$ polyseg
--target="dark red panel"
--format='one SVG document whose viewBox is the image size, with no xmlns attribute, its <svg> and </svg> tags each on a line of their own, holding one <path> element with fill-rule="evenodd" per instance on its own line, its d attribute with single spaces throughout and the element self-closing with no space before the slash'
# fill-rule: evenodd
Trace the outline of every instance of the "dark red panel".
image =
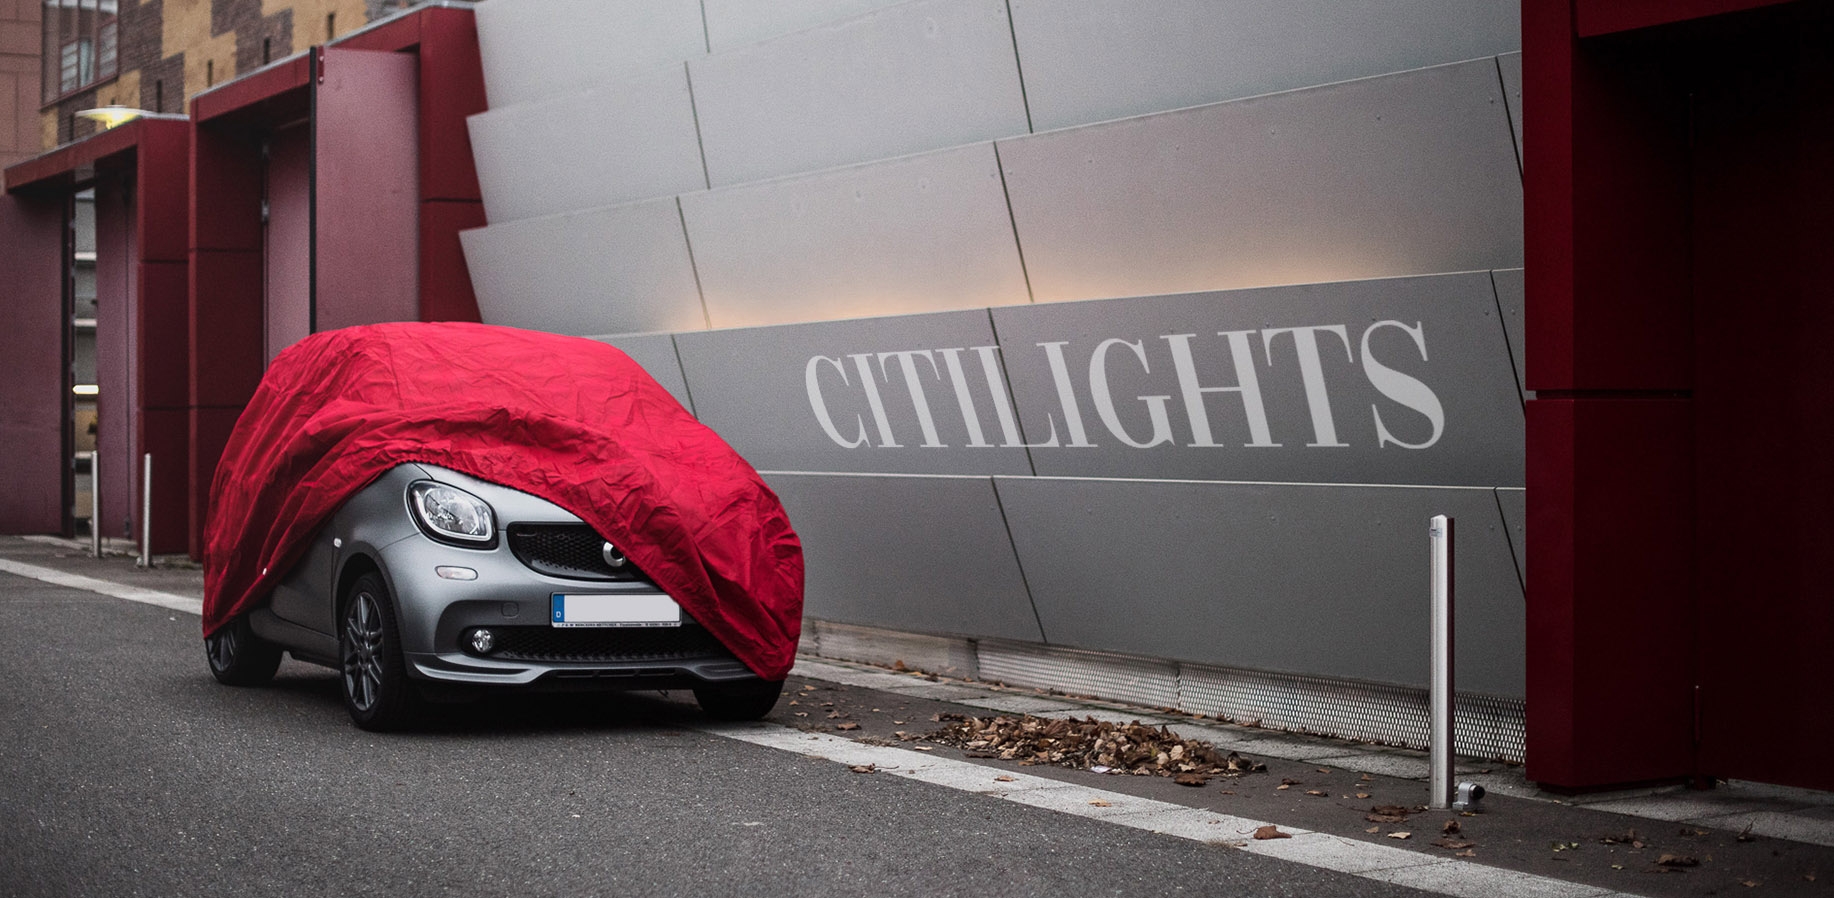
<svg viewBox="0 0 1834 898">
<path fill-rule="evenodd" d="M 480 321 L 479 310 L 459 236 L 460 231 L 484 226 L 486 222 L 482 202 L 424 202 L 421 207 L 420 302 L 420 321 Z"/>
<path fill-rule="evenodd" d="M 188 411 L 188 481 L 186 550 L 192 558 L 201 559 L 203 552 L 203 526 L 207 515 L 209 491 L 216 467 L 233 427 L 241 412 L 241 406 L 231 408 L 195 407 Z"/>
<path fill-rule="evenodd" d="M 7 349 L 0 353 L 0 446 L 6 447 L 5 464 L 0 464 L 0 533 L 58 533 L 64 529 L 64 478 L 66 446 L 63 425 L 65 380 L 63 351 L 64 339 L 61 262 L 64 219 L 61 202 L 8 195 L 0 197 L 0 272 L 5 272 L 7 287 L 0 295 L 0 334 L 6 335 Z"/>
<path fill-rule="evenodd" d="M 1642 46 L 1581 44 L 1573 34 L 1570 15 L 1563 3 L 1531 2 L 1524 5 L 1524 156 L 1535 161 L 1527 168 L 1525 200 L 1527 283 L 1532 296 L 1527 308 L 1528 388 L 1535 390 L 1686 390 L 1690 380 L 1691 310 L 1687 297 L 1686 95 L 1666 80 L 1655 50 Z"/>
<path fill-rule="evenodd" d="M 194 122 L 203 125 L 221 117 L 233 117 L 238 113 L 247 113 L 251 107 L 282 101 L 283 95 L 305 87 L 309 81 L 310 65 L 306 55 L 260 70 L 228 82 L 193 99 L 191 117 Z"/>
<path fill-rule="evenodd" d="M 94 201 L 96 254 L 95 274 L 96 306 L 97 432 L 96 447 L 100 455 L 99 498 L 103 535 L 118 537 L 131 536 L 140 511 L 136 488 L 139 453 L 135 439 L 140 404 L 138 372 L 137 308 L 138 264 L 135 260 L 132 201 L 119 170 L 110 170 L 97 180 Z"/>
<path fill-rule="evenodd" d="M 189 450 L 189 413 L 182 409 L 145 411 L 139 419 L 140 429 L 138 442 L 144 452 L 153 455 L 152 493 L 151 498 L 152 552 L 162 554 L 188 552 L 190 475 Z M 137 541 L 142 534 L 139 512 L 140 494 L 136 491 L 136 520 L 134 537 Z M 140 482 L 142 459 L 135 457 L 136 485 Z"/>
<path fill-rule="evenodd" d="M 1826 343 L 1834 323 L 1825 259 L 1834 236 L 1834 34 L 1827 23 L 1720 48 L 1713 64 L 1737 71 L 1705 79 L 1695 95 L 1695 291 L 1700 320 L 1713 323 L 1700 334 L 1696 424 L 1702 705 L 1701 761 L 1704 774 L 1833 790 L 1834 676 L 1829 676 L 1828 649 L 1834 642 L 1834 606 L 1825 559 L 1834 539 L 1834 467 L 1828 464 L 1827 447 L 1834 444 L 1834 369 L 1827 364 Z"/>
<path fill-rule="evenodd" d="M 226 252 L 202 251 L 193 253 L 189 270 L 191 288 L 189 292 L 190 356 L 189 400 L 191 405 L 240 408 L 253 393 L 265 364 L 262 354 L 262 260 L 260 252 Z"/>
<path fill-rule="evenodd" d="M 314 331 L 325 331 L 361 324 L 419 319 L 419 215 L 417 146 L 418 64 L 412 54 L 326 47 L 315 99 L 314 201 L 316 205 L 314 267 Z"/>
<path fill-rule="evenodd" d="M 143 408 L 182 409 L 188 405 L 189 356 L 188 291 L 188 264 L 180 262 L 143 262 L 139 265 L 137 290 L 139 305 L 137 344 L 141 398 Z"/>
<path fill-rule="evenodd" d="M 240 250 L 259 251 L 262 245 L 261 200 L 262 163 L 260 145 L 255 137 L 236 129 L 200 127 L 193 134 L 190 202 L 191 248 L 201 250 Z"/>
<path fill-rule="evenodd" d="M 422 24 L 426 17 L 426 11 L 399 17 L 386 22 L 377 24 L 337 41 L 335 47 L 339 49 L 389 52 L 409 49 L 422 42 Z"/>
<path fill-rule="evenodd" d="M 269 211 L 265 240 L 264 343 L 264 362 L 312 332 L 312 264 L 311 241 L 312 213 L 312 154 L 310 125 L 302 124 L 273 131 L 268 139 L 269 155 L 265 175 L 265 188 Z"/>
<path fill-rule="evenodd" d="M 1538 399 L 1528 402 L 1528 527 L 1535 550 L 1528 557 L 1528 777 L 1549 786 L 1571 789 L 1684 777 L 1692 773 L 1692 678 L 1691 457 L 1686 449 L 1693 424 L 1685 399 Z"/>
<path fill-rule="evenodd" d="M 1578 34 L 1587 37 L 1690 20 L 1762 7 L 1785 4 L 1791 0 L 1578 0 Z"/>
<path fill-rule="evenodd" d="M 420 48 L 420 187 L 423 200 L 481 200 L 466 118 L 488 109 L 474 16 L 470 10 L 430 9 L 421 14 L 423 39 Z"/>
<path fill-rule="evenodd" d="M 188 123 L 171 121 L 149 121 L 138 148 L 137 167 L 139 255 L 142 260 L 184 263 L 189 243 L 190 127 Z"/>
</svg>

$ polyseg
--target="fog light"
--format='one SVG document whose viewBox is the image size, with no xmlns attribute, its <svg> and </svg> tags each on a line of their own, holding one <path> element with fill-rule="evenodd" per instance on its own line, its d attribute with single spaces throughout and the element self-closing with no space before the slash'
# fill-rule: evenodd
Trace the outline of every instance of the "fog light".
<svg viewBox="0 0 1834 898">
<path fill-rule="evenodd" d="M 443 579 L 467 581 L 477 580 L 478 574 L 474 569 L 455 566 L 436 566 L 435 571 L 436 575 Z"/>
<path fill-rule="evenodd" d="M 469 636 L 469 645 L 472 651 L 478 654 L 488 654 L 495 649 L 495 635 L 490 629 L 479 628 L 472 631 Z"/>
</svg>

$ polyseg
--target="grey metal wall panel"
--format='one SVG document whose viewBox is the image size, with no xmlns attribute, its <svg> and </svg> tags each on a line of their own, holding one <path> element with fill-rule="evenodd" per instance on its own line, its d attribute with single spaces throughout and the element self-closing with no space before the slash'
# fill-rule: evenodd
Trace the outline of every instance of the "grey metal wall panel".
<svg viewBox="0 0 1834 898">
<path fill-rule="evenodd" d="M 1040 302 L 1512 267 L 1522 261 L 1522 190 L 1494 61 L 1488 59 L 1002 141 L 997 143 L 1034 298 Z"/>
<path fill-rule="evenodd" d="M 804 545 L 806 568 L 806 615 L 826 620 L 925 632 L 1038 641 L 1042 640 L 991 483 L 987 478 L 828 476 L 772 473 L 766 479 L 780 497 Z"/>
<path fill-rule="evenodd" d="M 470 116 L 468 126 L 488 221 L 497 223 L 700 190 L 706 187 L 685 66 L 678 63 L 592 89 Z"/>
<path fill-rule="evenodd" d="M 992 310 L 1010 382 L 1036 471 L 1045 475 L 1256 481 L 1511 486 L 1523 483 L 1524 421 L 1488 272 L 1028 306 Z"/>
<path fill-rule="evenodd" d="M 984 310 L 927 315 L 677 334 L 676 342 L 698 415 L 761 470 L 951 474 L 1031 473 L 1024 451 L 1003 435 L 1002 410 L 991 397 L 986 365 L 991 356 L 996 381 L 1000 377 L 996 355 L 974 351 L 996 343 Z"/>
<path fill-rule="evenodd" d="M 1274 671 L 1305 673 L 1420 686 L 1428 676 L 1428 517 L 1442 513 L 1456 518 L 1458 687 L 1463 690 L 1510 696 L 1523 695 L 1524 603 L 1492 490 L 1212 484 L 1170 482 L 995 478 L 1044 633 L 1055 644 Z"/>
<path fill-rule="evenodd" d="M 1027 133 L 1027 121 L 1004 0 L 914 0 L 850 19 L 689 62 L 711 184 L 728 185 Z"/>
<path fill-rule="evenodd" d="M 1520 167 L 1522 147 L 1522 69 L 1521 54 L 1517 52 L 1500 56 L 1498 60 L 1499 71 L 1504 85 L 1504 94 L 1507 104 Z"/>
<path fill-rule="evenodd" d="M 676 350 L 673 336 L 668 334 L 593 335 L 592 339 L 614 346 L 632 358 L 692 413 L 693 406 Z"/>
<path fill-rule="evenodd" d="M 703 327 L 705 322 L 675 198 L 496 225 L 460 233 L 482 318 L 485 322 L 575 335 L 683 330 Z"/>
<path fill-rule="evenodd" d="M 755 0 L 702 0 L 710 50 L 715 53 L 859 15 L 903 0 L 774 0 L 762 3 Z"/>
<path fill-rule="evenodd" d="M 1526 491 L 1522 489 L 1507 489 L 1501 488 L 1495 491 L 1497 503 L 1505 523 L 1505 531 L 1509 539 L 1519 581 L 1526 587 Z"/>
<path fill-rule="evenodd" d="M 629 74 L 706 53 L 706 41 L 699 0 L 490 0 L 476 5 L 481 60 L 490 108 L 503 108 L 578 90 L 581 86 L 612 81 Z"/>
<path fill-rule="evenodd" d="M 799 177 L 683 196 L 682 203 L 695 260 L 713 326 L 728 327 L 986 307 L 1029 301 L 992 146 L 981 144 Z"/>
<path fill-rule="evenodd" d="M 1507 333 L 1517 387 L 1524 401 L 1534 397 L 1526 390 L 1525 365 L 1525 290 L 1524 269 L 1517 268 L 1492 271 L 1492 276 L 1502 323 Z"/>
<path fill-rule="evenodd" d="M 1227 100 L 1494 55 L 1519 48 L 1519 6 L 1516 0 L 1391 0 L 1348 4 L 1341 0 L 1011 0 L 1012 19 L 1034 125 L 1044 130 Z"/>
</svg>

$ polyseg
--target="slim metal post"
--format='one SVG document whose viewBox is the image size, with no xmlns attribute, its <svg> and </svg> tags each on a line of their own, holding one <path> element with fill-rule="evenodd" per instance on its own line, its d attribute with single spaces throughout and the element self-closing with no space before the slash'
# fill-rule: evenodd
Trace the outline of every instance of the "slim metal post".
<svg viewBox="0 0 1834 898">
<path fill-rule="evenodd" d="M 91 530 L 92 556 L 98 559 L 102 557 L 102 540 L 100 528 L 101 520 L 100 513 L 101 509 L 99 467 L 100 452 L 93 450 L 88 454 L 91 468 L 91 488 L 89 525 Z"/>
<path fill-rule="evenodd" d="M 151 567 L 152 514 L 152 483 L 153 457 L 150 452 L 143 455 L 142 496 L 142 535 L 139 565 L 143 567 Z"/>
<path fill-rule="evenodd" d="M 1454 738 L 1453 551 L 1454 520 L 1449 516 L 1438 515 L 1430 519 L 1431 564 L 1430 767 L 1431 771 L 1429 805 L 1433 810 L 1451 808 L 1453 795 Z"/>
</svg>

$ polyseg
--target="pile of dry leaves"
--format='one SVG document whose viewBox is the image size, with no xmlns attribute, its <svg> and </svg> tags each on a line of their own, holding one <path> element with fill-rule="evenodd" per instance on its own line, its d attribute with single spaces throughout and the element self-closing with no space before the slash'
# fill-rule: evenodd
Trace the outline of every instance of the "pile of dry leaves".
<svg viewBox="0 0 1834 898">
<path fill-rule="evenodd" d="M 951 724 L 926 736 L 928 740 L 965 749 L 969 757 L 994 758 L 1104 772 L 1176 777 L 1180 784 L 1200 786 L 1211 777 L 1234 777 L 1267 769 L 1264 764 L 1255 763 L 1232 752 L 1224 756 L 1208 743 L 1181 738 L 1162 726 L 1157 728 L 1136 722 L 1124 725 L 1087 718 L 1074 720 L 1002 716 L 983 718 L 947 713 L 935 719 Z"/>
</svg>

